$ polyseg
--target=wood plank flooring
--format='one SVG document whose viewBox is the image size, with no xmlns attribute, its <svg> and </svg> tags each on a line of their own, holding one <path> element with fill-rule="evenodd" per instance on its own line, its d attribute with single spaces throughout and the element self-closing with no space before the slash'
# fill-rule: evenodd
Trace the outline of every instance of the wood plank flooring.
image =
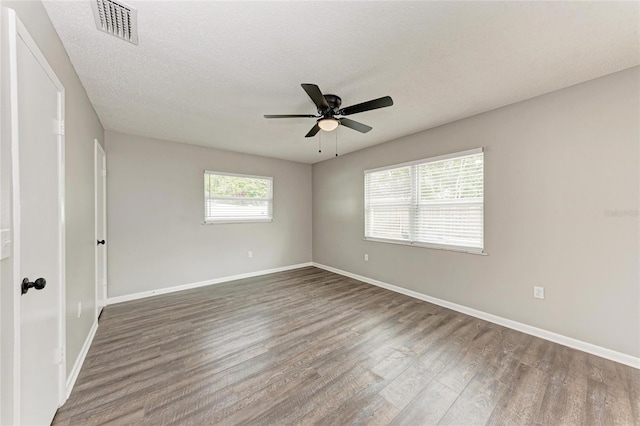
<svg viewBox="0 0 640 426">
<path fill-rule="evenodd" d="M 197 425 L 210 424 L 233 425 L 349 425 L 353 424 L 404 425 L 497 425 L 640 425 L 640 371 L 625 366 L 402 295 L 311 267 L 105 307 L 95 338 L 70 399 L 57 413 L 54 425 Z"/>
</svg>

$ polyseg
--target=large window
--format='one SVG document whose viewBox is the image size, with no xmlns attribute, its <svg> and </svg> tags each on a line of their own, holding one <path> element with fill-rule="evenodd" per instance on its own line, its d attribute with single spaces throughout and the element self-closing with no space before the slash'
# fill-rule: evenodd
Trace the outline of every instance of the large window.
<svg viewBox="0 0 640 426">
<path fill-rule="evenodd" d="M 269 177 L 252 176 L 205 171 L 204 180 L 205 223 L 244 222 L 257 222 L 272 221 L 273 215 L 273 179 Z"/>
<path fill-rule="evenodd" d="M 483 252 L 483 192 L 484 188 L 483 167 L 483 149 L 477 149 L 371 170 L 365 171 L 365 239 L 474 252 Z"/>
</svg>

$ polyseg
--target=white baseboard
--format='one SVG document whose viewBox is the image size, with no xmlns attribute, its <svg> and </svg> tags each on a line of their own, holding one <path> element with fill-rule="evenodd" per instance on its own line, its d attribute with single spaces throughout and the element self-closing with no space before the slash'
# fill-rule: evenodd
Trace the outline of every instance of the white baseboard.
<svg viewBox="0 0 640 426">
<path fill-rule="evenodd" d="M 138 293 L 113 297 L 107 299 L 106 303 L 109 305 L 146 298 L 158 295 L 171 293 L 210 285 L 219 284 L 241 279 L 248 278 L 280 272 L 312 266 L 312 261 L 304 263 L 247 273 L 224 277 L 198 282 L 186 284 Z"/>
<path fill-rule="evenodd" d="M 86 339 L 80 352 L 77 357 L 73 367 L 67 379 L 66 386 L 66 392 L 65 401 L 68 399 L 74 386 L 85 359 L 87 355 L 92 342 L 96 333 L 98 327 L 98 323 L 97 318 L 93 324 Z"/>
<path fill-rule="evenodd" d="M 325 265 L 313 262 L 313 266 L 341 275 L 345 276 L 408 296 L 453 310 L 484 320 L 534 336 L 569 347 L 607 359 L 639 369 L 640 369 L 640 358 L 589 343 L 556 333 L 471 308 L 461 305 L 436 298 L 414 291 L 366 277 L 355 274 Z"/>
</svg>

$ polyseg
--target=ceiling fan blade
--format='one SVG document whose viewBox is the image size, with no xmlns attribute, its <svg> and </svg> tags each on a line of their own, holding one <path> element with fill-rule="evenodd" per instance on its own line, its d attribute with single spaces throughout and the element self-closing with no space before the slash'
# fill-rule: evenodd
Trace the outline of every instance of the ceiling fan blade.
<svg viewBox="0 0 640 426">
<path fill-rule="evenodd" d="M 267 119 L 274 118 L 317 118 L 317 116 L 309 114 L 290 114 L 288 115 L 264 115 L 264 118 L 269 118 Z"/>
<path fill-rule="evenodd" d="M 386 96 L 373 100 L 372 100 L 358 104 L 344 108 L 338 111 L 338 114 L 343 115 L 349 115 L 376 109 L 392 106 L 394 102 L 390 96 Z"/>
<path fill-rule="evenodd" d="M 301 84 L 302 87 L 314 103 L 319 110 L 324 110 L 329 109 L 329 106 L 321 91 L 317 85 L 313 84 Z"/>
<path fill-rule="evenodd" d="M 320 129 L 319 125 L 316 123 L 314 127 L 307 133 L 305 137 L 307 138 L 312 137 L 316 135 Z"/>
<path fill-rule="evenodd" d="M 362 133 L 366 133 L 373 129 L 372 128 L 372 127 L 366 125 L 350 119 L 346 118 L 340 118 L 339 120 L 341 125 L 345 126 L 360 132 Z"/>
</svg>

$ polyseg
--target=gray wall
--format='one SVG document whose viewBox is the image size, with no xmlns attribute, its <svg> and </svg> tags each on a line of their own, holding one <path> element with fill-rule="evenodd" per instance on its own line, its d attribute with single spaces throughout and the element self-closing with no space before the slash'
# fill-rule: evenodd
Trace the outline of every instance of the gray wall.
<svg viewBox="0 0 640 426">
<path fill-rule="evenodd" d="M 105 131 L 107 158 L 108 229 L 108 297 L 120 296 L 311 261 L 311 165 L 304 164 Z M 268 176 L 274 177 L 274 221 L 270 223 L 204 225 L 203 174 L 204 169 L 216 171 Z M 246 255 L 250 250 L 254 253 L 251 259 Z"/>
<path fill-rule="evenodd" d="M 633 214 L 622 217 L 607 217 L 606 210 L 639 208 L 640 68 L 636 67 L 588 82 L 317 164 L 313 165 L 313 257 L 316 262 L 375 279 L 638 357 L 640 353 L 640 218 Z M 467 149 L 485 146 L 485 256 L 363 241 L 363 170 Z M 533 299 L 533 285 L 545 286 L 545 300 Z M 363 262 L 363 253 L 369 253 L 369 262 Z"/>
<path fill-rule="evenodd" d="M 12 371 L 14 359 L 11 350 L 11 344 L 14 332 L 8 330 L 7 324 L 13 326 L 13 320 L 8 319 L 14 315 L 11 309 L 3 308 L 3 300 L 7 299 L 8 291 L 6 283 L 11 281 L 12 271 L 10 259 L 0 260 L 0 424 L 7 424 L 12 419 L 7 415 L 13 415 L 12 404 L 14 398 L 5 398 L 6 394 L 10 396 L 14 385 Z M 3 118 L 4 114 L 0 113 L 0 229 L 9 229 L 10 225 L 9 211 L 9 200 L 11 196 L 9 177 L 10 166 L 9 155 L 9 141 L 4 133 Z M 5 75 L 6 71 L 4 66 L 0 62 L 0 112 L 5 109 L 7 88 Z M 0 16 L 0 61 L 4 61 L 4 26 L 2 16 Z M 5 2 L 0 0 L 0 12 Z"/>
<path fill-rule="evenodd" d="M 94 138 L 102 140 L 104 131 L 99 120 L 56 32 L 41 2 L 37 1 L 3 1 L 2 6 L 13 8 L 36 42 L 65 88 L 66 94 L 66 189 L 66 270 L 67 278 L 66 293 L 67 373 L 71 369 L 87 336 L 94 319 L 95 288 L 94 275 L 94 205 L 93 162 Z M 2 169 L 2 226 L 10 225 L 5 213 L 10 211 L 10 203 L 5 203 L 6 188 L 10 188 L 9 174 L 5 166 L 5 155 L 10 153 L 10 141 L 7 133 L 5 84 L 6 66 L 6 53 L 3 45 L 2 58 L 3 91 L 2 102 Z M 11 357 L 5 357 L 11 345 L 9 332 L 13 328 L 11 315 L 3 309 L 2 328 L 2 371 L 12 371 Z M 3 401 L 1 424 L 11 424 L 12 413 L 11 407 L 13 395 L 3 387 L 11 384 L 3 373 L 2 387 Z M 10 259 L 2 262 L 2 300 L 8 300 L 5 289 L 12 289 L 15 283 L 11 282 Z M 79 319 L 76 314 L 78 302 L 82 302 L 83 312 Z"/>
</svg>

